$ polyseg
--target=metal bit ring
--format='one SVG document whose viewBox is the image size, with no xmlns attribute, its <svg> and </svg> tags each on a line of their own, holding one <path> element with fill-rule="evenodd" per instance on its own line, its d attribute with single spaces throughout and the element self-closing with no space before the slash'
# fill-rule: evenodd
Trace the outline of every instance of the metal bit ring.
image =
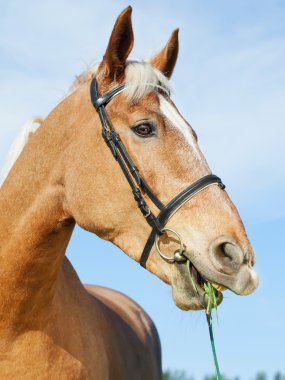
<svg viewBox="0 0 285 380">
<path fill-rule="evenodd" d="M 170 228 L 166 228 L 166 226 L 163 230 L 163 233 L 170 232 L 179 240 L 180 248 L 174 252 L 179 252 L 180 256 L 182 256 L 185 249 L 185 247 L 184 245 L 181 237 L 177 232 Z M 155 247 L 159 255 L 166 261 L 170 263 L 177 261 L 175 254 L 171 257 L 169 257 L 162 253 L 159 247 L 158 242 L 159 235 L 156 235 L 155 240 Z"/>
</svg>

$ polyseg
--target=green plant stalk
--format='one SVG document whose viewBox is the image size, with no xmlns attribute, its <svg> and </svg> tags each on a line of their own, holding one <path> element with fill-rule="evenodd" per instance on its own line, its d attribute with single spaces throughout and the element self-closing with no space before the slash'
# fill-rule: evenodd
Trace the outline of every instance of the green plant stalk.
<svg viewBox="0 0 285 380">
<path fill-rule="evenodd" d="M 215 348 L 214 338 L 213 334 L 212 323 L 211 313 L 210 316 L 206 311 L 206 316 L 208 324 L 209 330 L 210 339 L 211 345 L 214 361 L 215 366 L 216 370 L 217 380 L 222 380 L 222 378 L 220 372 L 217 356 Z"/>
<path fill-rule="evenodd" d="M 209 281 L 205 281 L 204 284 L 204 289 L 205 293 L 208 297 L 208 301 L 207 306 L 205 310 L 209 331 L 211 345 L 214 361 L 216 371 L 217 379 L 218 380 L 222 380 L 222 378 L 220 372 L 218 361 L 216 352 L 212 325 L 212 311 L 214 307 L 216 309 L 216 313 L 217 321 L 218 322 L 217 299 L 215 292 L 215 288 L 213 286 Z M 189 273 L 193 288 L 195 289 L 198 294 L 198 292 L 197 287 L 191 275 L 190 268 L 190 260 L 187 260 L 187 265 Z"/>
<path fill-rule="evenodd" d="M 188 270 L 190 277 L 191 282 L 194 289 L 195 289 L 196 293 L 198 293 L 198 290 L 196 285 L 191 275 L 190 268 L 190 260 L 187 260 L 187 264 Z"/>
<path fill-rule="evenodd" d="M 217 321 L 218 321 L 217 304 L 217 300 L 215 292 L 215 288 L 213 286 L 209 281 L 205 281 L 204 286 L 205 293 L 207 294 L 208 298 L 208 302 L 206 310 L 206 315 L 209 331 L 211 346 L 216 370 L 217 380 L 221 380 L 221 376 L 218 363 L 214 340 L 212 322 L 212 311 L 214 307 L 216 310 Z"/>
<path fill-rule="evenodd" d="M 217 299 L 215 293 L 215 289 L 212 284 L 208 281 L 205 281 L 204 284 L 204 290 L 208 297 L 208 302 L 206 310 L 206 314 L 210 316 L 210 321 L 212 324 L 212 309 L 215 308 L 217 321 L 218 323 L 218 316 L 217 303 Z"/>
</svg>

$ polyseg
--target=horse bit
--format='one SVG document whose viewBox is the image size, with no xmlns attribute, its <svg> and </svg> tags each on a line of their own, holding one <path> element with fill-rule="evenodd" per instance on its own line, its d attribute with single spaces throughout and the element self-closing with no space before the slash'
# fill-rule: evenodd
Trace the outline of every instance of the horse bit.
<svg viewBox="0 0 285 380">
<path fill-rule="evenodd" d="M 153 245 L 155 244 L 156 250 L 163 259 L 170 263 L 177 262 L 183 262 L 187 260 L 183 253 L 185 251 L 185 247 L 179 234 L 172 229 L 165 227 L 168 220 L 180 207 L 192 197 L 202 190 L 211 185 L 217 185 L 222 189 L 226 189 L 220 178 L 212 174 L 204 176 L 191 184 L 178 194 L 165 205 L 158 199 L 139 172 L 128 153 L 119 135 L 115 130 L 106 112 L 105 107 L 114 96 L 125 89 L 125 83 L 120 84 L 109 91 L 100 96 L 97 83 L 96 76 L 94 76 L 91 82 L 90 93 L 92 103 L 98 113 L 102 127 L 102 136 L 107 145 L 110 149 L 114 157 L 118 162 L 130 186 L 136 202 L 147 222 L 152 228 L 152 230 L 149 236 L 140 258 L 140 265 L 146 268 L 146 263 Z M 175 250 L 173 257 L 168 257 L 161 252 L 158 242 L 158 237 L 168 232 L 171 233 L 178 239 L 180 246 L 179 250 Z M 144 199 L 143 193 L 146 193 L 155 206 L 160 210 L 159 214 L 155 216 L 150 209 Z"/>
</svg>

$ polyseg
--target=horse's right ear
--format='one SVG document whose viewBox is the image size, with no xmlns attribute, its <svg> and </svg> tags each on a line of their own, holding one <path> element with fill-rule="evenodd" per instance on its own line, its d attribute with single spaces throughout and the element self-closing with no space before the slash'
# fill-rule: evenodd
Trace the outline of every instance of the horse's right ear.
<svg viewBox="0 0 285 380">
<path fill-rule="evenodd" d="M 119 81 L 122 76 L 123 76 L 127 59 L 133 47 L 134 40 L 131 17 L 132 9 L 130 5 L 125 9 L 124 9 L 118 17 L 115 24 L 109 41 L 108 46 L 102 61 L 99 67 L 100 75 L 104 81 L 110 82 Z"/>
</svg>

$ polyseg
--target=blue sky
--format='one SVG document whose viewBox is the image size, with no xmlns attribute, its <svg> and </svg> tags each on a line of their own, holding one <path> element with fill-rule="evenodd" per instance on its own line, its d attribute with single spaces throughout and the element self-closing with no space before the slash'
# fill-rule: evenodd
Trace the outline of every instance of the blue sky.
<svg viewBox="0 0 285 380">
<path fill-rule="evenodd" d="M 176 1 L 120 1 L 77 0 L 25 1 L 15 0 L 11 2 L 0 1 L 0 115 L 1 119 L 0 138 L 0 166 L 12 141 L 25 121 L 33 115 L 47 115 L 66 93 L 75 76 L 93 62 L 101 59 L 116 17 L 125 6 L 132 4 L 135 45 L 132 57 L 146 58 L 162 47 L 175 27 L 180 27 L 180 55 L 172 81 L 174 101 L 198 133 L 200 145 L 214 172 L 223 178 L 229 192 L 240 212 L 257 255 L 257 269 L 260 275 L 260 288 L 250 297 L 239 297 L 227 292 L 223 303 L 219 310 L 220 325 L 214 327 L 222 372 L 229 376 L 240 375 L 242 379 L 251 379 L 259 369 L 271 374 L 277 370 L 285 371 L 284 293 L 285 289 L 283 278 L 285 265 L 283 242 L 285 227 L 284 191 L 285 187 L 284 151 L 285 131 L 285 3 L 281 1 Z M 68 254 L 83 282 L 105 285 L 124 292 L 141 304 L 154 320 L 161 336 L 164 368 L 184 369 L 199 380 L 204 374 L 214 372 L 204 314 L 199 312 L 183 312 L 174 307 L 169 287 L 141 268 L 113 246 L 77 228 L 68 249 Z"/>
</svg>

